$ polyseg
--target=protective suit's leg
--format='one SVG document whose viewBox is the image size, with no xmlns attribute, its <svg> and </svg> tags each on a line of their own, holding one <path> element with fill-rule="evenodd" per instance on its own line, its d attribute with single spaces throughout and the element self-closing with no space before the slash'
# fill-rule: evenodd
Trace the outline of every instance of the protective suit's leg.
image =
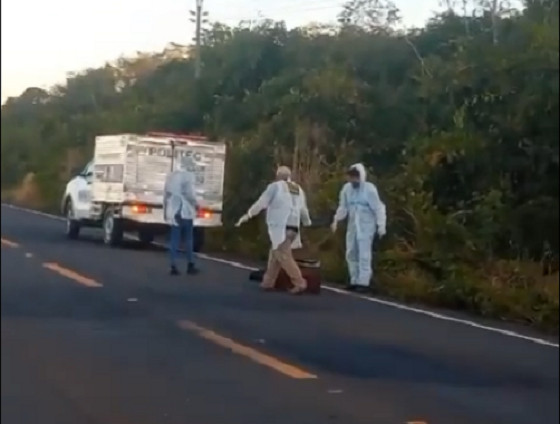
<svg viewBox="0 0 560 424">
<path fill-rule="evenodd" d="M 262 288 L 266 289 L 270 289 L 274 287 L 279 273 L 281 269 L 280 263 L 277 260 L 273 250 L 271 249 L 269 253 L 268 263 L 261 285 Z"/>
<path fill-rule="evenodd" d="M 357 285 L 357 282 L 359 274 L 359 249 L 357 237 L 357 233 L 350 228 L 348 228 L 346 236 L 346 258 L 349 275 L 349 284 L 352 286 Z"/>
<path fill-rule="evenodd" d="M 297 236 L 297 233 L 293 231 L 287 230 L 286 235 L 286 240 L 278 246 L 278 247 L 273 253 L 277 261 L 285 272 L 289 276 L 294 287 L 298 292 L 303 290 L 307 287 L 307 283 L 303 277 L 300 269 L 293 257 L 291 247 L 293 242 Z"/>
<path fill-rule="evenodd" d="M 172 267 L 176 266 L 177 251 L 178 252 L 181 235 L 181 227 L 178 225 L 172 225 L 170 229 L 169 253 L 170 257 L 170 263 Z"/>
<path fill-rule="evenodd" d="M 363 287 L 369 287 L 372 274 L 372 249 L 373 235 L 362 235 L 358 241 L 359 260 L 359 264 L 358 277 L 356 281 L 356 285 Z"/>
</svg>

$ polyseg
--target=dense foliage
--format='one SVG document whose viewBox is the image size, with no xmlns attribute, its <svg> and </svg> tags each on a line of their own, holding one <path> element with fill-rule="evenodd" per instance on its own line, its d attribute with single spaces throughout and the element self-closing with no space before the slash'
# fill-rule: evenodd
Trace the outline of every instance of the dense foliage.
<svg viewBox="0 0 560 424">
<path fill-rule="evenodd" d="M 204 36 L 202 77 L 195 81 L 193 61 L 153 54 L 69 76 L 67 84 L 48 91 L 32 87 L 1 107 L 1 171 L 3 195 L 44 208 L 55 208 L 64 185 L 74 167 L 87 161 L 95 134 L 155 130 L 199 132 L 228 141 L 226 226 L 211 238 L 212 248 L 246 254 L 266 255 L 266 235 L 254 225 L 241 232 L 231 229 L 231 222 L 243 213 L 271 178 L 276 164 L 289 164 L 308 193 L 313 214 L 318 220 L 331 218 L 345 166 L 361 160 L 369 167 L 388 206 L 389 234 L 379 248 L 378 284 L 385 293 L 400 298 L 469 309 L 484 314 L 530 322 L 549 329 L 558 328 L 558 231 L 559 89 L 558 0 L 527 0 L 522 12 L 478 8 L 473 18 L 450 9 L 420 30 L 397 31 L 398 13 L 390 3 L 379 0 L 352 0 L 343 11 L 339 27 L 310 27 L 287 30 L 282 23 L 268 21 L 232 28 L 216 23 Z M 325 240 L 326 229 L 309 231 L 310 247 L 323 258 L 329 278 L 340 281 L 344 278 L 343 239 Z"/>
</svg>

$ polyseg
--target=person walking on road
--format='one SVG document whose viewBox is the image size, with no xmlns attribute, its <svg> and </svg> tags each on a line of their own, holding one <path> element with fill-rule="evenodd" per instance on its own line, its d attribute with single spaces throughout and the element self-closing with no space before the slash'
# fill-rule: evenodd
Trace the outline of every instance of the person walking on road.
<svg viewBox="0 0 560 424">
<path fill-rule="evenodd" d="M 291 180 L 291 172 L 288 167 L 280 166 L 277 170 L 276 181 L 268 185 L 259 198 L 239 220 L 236 225 L 238 227 L 257 215 L 266 208 L 266 219 L 271 246 L 267 268 L 260 287 L 266 290 L 273 289 L 281 268 L 290 277 L 293 287 L 290 292 L 294 294 L 302 293 L 306 288 L 307 284 L 292 254 L 292 249 L 301 248 L 300 223 L 306 226 L 311 226 L 311 221 L 304 191 L 300 186 Z"/>
<path fill-rule="evenodd" d="M 372 247 L 376 234 L 380 239 L 386 234 L 386 207 L 380 198 L 376 187 L 373 183 L 366 181 L 366 171 L 364 166 L 359 163 L 351 166 L 347 173 L 347 182 L 340 191 L 338 208 L 334 216 L 331 226 L 333 233 L 337 230 L 338 222 L 348 217 L 348 221 L 346 237 L 346 258 L 350 279 L 346 289 L 352 291 L 368 291 L 372 274 Z"/>
<path fill-rule="evenodd" d="M 164 187 L 164 197 L 163 208 L 165 221 L 171 226 L 169 248 L 170 260 L 170 275 L 179 275 L 176 262 L 181 238 L 183 236 L 185 240 L 185 247 L 187 262 L 187 274 L 197 274 L 199 271 L 194 262 L 193 221 L 196 215 L 197 206 L 197 202 L 194 185 L 194 178 L 195 164 L 193 158 L 185 156 L 181 158 L 177 170 L 171 172 L 167 175 Z"/>
</svg>

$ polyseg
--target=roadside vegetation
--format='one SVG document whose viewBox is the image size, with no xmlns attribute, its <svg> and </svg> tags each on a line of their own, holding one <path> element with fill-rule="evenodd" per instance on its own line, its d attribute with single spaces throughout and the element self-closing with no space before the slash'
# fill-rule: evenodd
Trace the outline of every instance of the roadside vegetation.
<svg viewBox="0 0 560 424">
<path fill-rule="evenodd" d="M 450 3 L 448 12 L 434 17 L 424 29 L 402 29 L 392 4 L 379 0 L 352 0 L 342 12 L 340 25 L 333 27 L 316 26 L 287 30 L 283 23 L 268 21 L 242 23 L 233 28 L 215 22 L 204 34 L 201 78 L 195 81 L 193 59 L 177 59 L 169 52 L 123 59 L 98 69 L 89 69 L 69 76 L 66 83 L 47 90 L 31 87 L 1 107 L 1 175 L 3 199 L 47 210 L 56 210 L 63 188 L 75 168 L 88 162 L 95 134 L 157 130 L 202 133 L 229 143 L 224 227 L 207 238 L 208 249 L 263 258 L 269 245 L 261 221 L 238 230 L 231 226 L 272 178 L 276 164 L 289 164 L 308 194 L 315 220 L 330 222 L 345 169 L 350 163 L 365 162 L 388 208 L 388 237 L 378 246 L 377 281 L 382 293 L 398 299 L 467 310 L 486 316 L 528 323 L 549 331 L 558 331 L 559 79 L 558 0 L 526 0 L 522 11 L 496 9 L 468 1 L 467 15 Z M 329 239 L 326 227 L 307 232 L 309 254 L 320 256 L 328 280 L 342 282 L 345 277 L 343 232 Z"/>
</svg>

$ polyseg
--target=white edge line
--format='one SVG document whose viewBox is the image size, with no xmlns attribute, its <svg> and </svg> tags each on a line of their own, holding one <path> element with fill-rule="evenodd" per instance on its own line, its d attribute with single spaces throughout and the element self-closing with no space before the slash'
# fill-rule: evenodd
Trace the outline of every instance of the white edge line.
<svg viewBox="0 0 560 424">
<path fill-rule="evenodd" d="M 348 292 L 342 289 L 327 285 L 322 285 L 323 288 L 332 292 L 343 295 L 391 307 L 401 310 L 415 313 L 441 320 L 456 323 L 518 339 L 529 341 L 540 345 L 559 348 L 559 344 L 543 339 L 524 335 L 516 332 L 495 327 L 488 326 L 464 319 L 457 318 L 423 309 L 409 306 L 395 302 L 389 301 Z M 217 262 L 241 269 L 252 271 L 258 270 L 258 268 L 251 267 L 235 261 L 231 261 L 203 254 L 198 254 L 199 257 L 206 260 Z M 2 202 L 2 206 L 21 211 L 61 221 L 65 220 L 63 217 L 13 205 Z M 160 247 L 166 247 L 163 243 L 153 243 Z M 129 239 L 136 239 L 133 237 L 126 237 Z"/>
</svg>

